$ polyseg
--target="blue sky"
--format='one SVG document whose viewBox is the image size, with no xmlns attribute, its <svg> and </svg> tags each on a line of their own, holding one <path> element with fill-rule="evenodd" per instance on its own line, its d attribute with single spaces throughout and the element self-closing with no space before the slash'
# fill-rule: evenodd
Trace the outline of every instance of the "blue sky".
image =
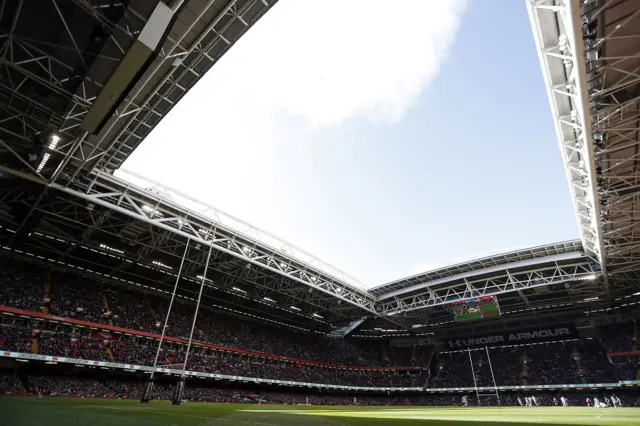
<svg viewBox="0 0 640 426">
<path fill-rule="evenodd" d="M 389 11 L 387 2 L 366 1 L 370 15 L 363 14 L 361 0 L 337 1 L 343 12 L 337 17 L 328 0 L 281 0 L 202 80 L 170 113 L 123 167 L 191 195 L 295 244 L 370 286 L 445 265 L 518 248 L 579 237 L 524 1 L 441 1 L 438 5 L 420 0 L 398 0 L 398 11 Z"/>
</svg>

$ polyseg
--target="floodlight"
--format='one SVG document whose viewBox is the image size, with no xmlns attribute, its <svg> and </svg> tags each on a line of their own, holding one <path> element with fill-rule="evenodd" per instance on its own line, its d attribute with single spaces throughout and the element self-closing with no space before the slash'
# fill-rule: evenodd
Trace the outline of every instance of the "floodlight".
<svg viewBox="0 0 640 426">
<path fill-rule="evenodd" d="M 57 135 L 53 134 L 50 139 L 50 143 L 48 147 L 49 149 L 54 150 L 59 142 L 60 141 L 60 137 Z"/>
</svg>

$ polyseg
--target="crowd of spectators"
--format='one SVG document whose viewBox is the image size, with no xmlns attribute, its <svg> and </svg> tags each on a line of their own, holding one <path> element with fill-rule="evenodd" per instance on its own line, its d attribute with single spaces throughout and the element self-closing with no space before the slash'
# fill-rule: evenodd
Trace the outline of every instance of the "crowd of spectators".
<svg viewBox="0 0 640 426">
<path fill-rule="evenodd" d="M 615 366 L 609 362 L 601 362 L 607 359 L 602 345 L 594 339 L 582 342 L 578 350 L 577 356 L 580 361 L 581 374 L 583 375 L 586 383 L 612 383 L 618 381 L 615 371 Z"/>
<path fill-rule="evenodd" d="M 602 343 L 607 350 L 614 353 L 619 352 L 625 352 L 632 351 L 637 344 L 638 323 L 633 322 L 616 324 L 606 326 L 601 329 Z"/>
<path fill-rule="evenodd" d="M 573 346 L 569 344 L 555 343 L 527 346 L 523 351 L 523 360 L 525 372 L 523 377 L 528 385 L 572 384 L 576 384 L 580 383 L 576 361 L 573 354 L 574 350 Z"/>
<path fill-rule="evenodd" d="M 194 339 L 205 343 L 301 359 L 309 359 L 339 365 L 356 365 L 376 367 L 409 366 L 421 366 L 428 362 L 429 352 L 412 348 L 390 348 L 387 342 L 376 340 L 320 339 L 314 334 L 283 332 L 281 328 L 268 326 L 212 311 L 198 317 Z M 47 302 L 51 315 L 97 323 L 108 324 L 127 329 L 161 334 L 170 300 L 158 295 L 133 291 L 129 288 L 97 283 L 66 274 L 53 275 Z M 42 312 L 45 298 L 43 281 L 25 271 L 5 270 L 0 277 L 0 305 L 36 312 Z M 188 338 L 191 328 L 191 319 L 194 313 L 194 306 L 177 299 L 173 306 L 166 330 L 166 336 Z"/>
<path fill-rule="evenodd" d="M 471 360 L 467 351 L 442 353 L 436 358 L 436 376 L 432 377 L 429 387 L 458 387 L 493 386 L 494 376 L 497 385 L 546 384 L 612 383 L 628 377 L 618 378 L 616 369 L 608 360 L 597 342 L 570 342 L 569 344 L 555 343 L 533 345 L 522 348 L 496 348 L 488 351 L 480 350 L 471 352 Z M 386 387 L 423 387 L 428 374 L 426 370 L 388 370 L 331 368 L 216 351 L 209 351 L 194 347 L 187 366 L 187 370 L 238 376 L 285 380 L 312 383 Z M 40 334 L 40 353 L 52 355 L 103 361 L 113 361 L 141 365 L 151 365 L 155 357 L 156 342 L 148 339 L 126 340 L 115 342 L 94 339 L 76 334 L 42 332 Z M 32 337 L 28 330 L 15 327 L 1 327 L 0 332 L 1 349 L 21 351 L 30 349 Z M 178 348 L 167 346 L 161 351 L 158 364 L 175 368 L 182 368 L 185 354 Z M 107 348 L 111 349 L 114 359 L 108 355 Z"/>
<path fill-rule="evenodd" d="M 15 374 L 0 374 L 0 395 L 7 394 L 17 394 L 23 392 L 24 388 L 19 379 Z"/>
<path fill-rule="evenodd" d="M 389 405 L 422 406 L 454 406 L 463 405 L 462 397 L 466 395 L 469 405 L 496 405 L 517 406 L 529 395 L 509 393 L 494 397 L 477 400 L 473 394 L 467 395 L 428 394 L 388 395 L 367 395 L 295 393 L 229 388 L 196 386 L 188 382 L 181 397 L 185 401 L 197 402 L 285 404 L 292 405 L 348 405 L 371 406 Z M 49 396 L 65 396 L 105 398 L 136 399 L 141 397 L 145 382 L 125 380 L 100 380 L 89 378 L 78 378 L 66 376 L 47 376 L 39 375 L 27 377 L 28 385 L 23 385 L 15 375 L 0 375 L 0 394 L 25 394 Z M 604 396 L 612 396 L 612 391 L 596 392 L 591 394 L 577 393 L 535 393 L 537 405 L 544 406 L 560 405 L 560 396 L 565 396 L 571 406 L 585 406 L 587 398 L 604 400 Z M 156 383 L 152 393 L 152 400 L 171 400 L 174 393 L 174 385 L 169 383 Z M 640 398 L 631 394 L 618 394 L 623 406 L 640 406 Z"/>
<path fill-rule="evenodd" d="M 522 385 L 522 359 L 519 348 L 509 347 L 492 349 L 488 358 L 483 357 L 484 361 L 480 367 L 479 386 L 491 386 L 493 382 L 491 376 L 492 372 L 497 383 L 501 383 L 507 386 L 515 386 Z"/>
<path fill-rule="evenodd" d="M 590 383 L 614 383 L 620 380 L 627 380 L 636 374 L 637 366 L 618 369 L 608 358 L 601 344 L 595 340 L 575 341 L 536 344 L 517 347 L 498 347 L 488 350 L 456 351 L 439 353 L 435 365 L 435 375 L 430 379 L 429 388 L 446 387 L 492 387 L 495 383 L 499 386 L 571 384 Z"/>
<path fill-rule="evenodd" d="M 615 375 L 619 380 L 623 381 L 627 381 L 638 380 L 640 376 L 640 361 L 635 359 L 628 362 L 622 362 L 614 364 L 615 371 Z"/>
<path fill-rule="evenodd" d="M 50 333 L 40 332 L 39 345 L 39 353 L 44 354 L 64 357 L 86 359 L 101 361 L 110 361 L 106 349 L 104 342 L 100 340 L 85 338 L 75 333 L 68 334 L 60 333 Z"/>
<path fill-rule="evenodd" d="M 634 321 L 629 323 L 610 325 L 602 329 L 602 343 L 607 352 L 611 353 L 611 358 L 614 364 L 614 374 L 620 380 L 640 380 L 640 357 L 632 355 L 624 355 L 627 353 L 632 353 L 639 350 L 638 341 L 640 334 L 640 326 Z"/>
<path fill-rule="evenodd" d="M 26 271 L 16 267 L 9 270 L 5 268 L 0 277 L 0 305 L 4 306 L 15 307 L 29 311 L 42 312 L 43 300 L 43 284 L 38 278 L 33 276 Z M 1 269 L 5 265 L 0 265 Z"/>
<path fill-rule="evenodd" d="M 384 396 L 386 397 L 318 395 L 298 393 L 268 392 L 209 387 L 199 387 L 187 385 L 183 393 L 183 399 L 188 401 L 209 402 L 254 402 L 288 404 L 357 405 L 400 405 L 419 402 L 423 405 L 440 405 L 448 398 L 443 396 L 418 397 Z M 82 379 L 65 376 L 28 376 L 28 390 L 20 382 L 16 376 L 8 375 L 0 375 L 0 392 L 11 393 L 29 393 L 34 395 L 121 398 L 133 399 L 141 397 L 144 386 L 143 381 L 109 380 L 98 380 L 87 378 Z M 156 383 L 151 398 L 159 400 L 169 400 L 173 397 L 174 388 L 173 384 Z"/>
<path fill-rule="evenodd" d="M 552 384 L 611 383 L 620 380 L 633 380 L 634 368 L 618 368 L 609 361 L 601 345 L 595 341 L 573 341 L 565 343 L 549 343 L 516 347 L 493 348 L 489 350 L 441 352 L 434 360 L 434 367 L 431 375 L 428 369 L 373 369 L 335 368 L 239 354 L 193 347 L 186 370 L 237 376 L 254 377 L 311 383 L 383 387 L 454 387 L 493 386 L 493 379 L 498 386 Z M 38 330 L 38 352 L 47 355 L 141 365 L 153 365 L 157 349 L 157 340 L 124 336 L 117 341 L 94 338 L 86 333 L 82 334 L 70 328 L 61 328 L 56 331 Z M 3 324 L 0 328 L 0 349 L 22 352 L 33 352 L 34 330 L 14 325 Z M 176 369 L 184 367 L 184 346 L 166 343 L 159 354 L 158 365 Z"/>
<path fill-rule="evenodd" d="M 284 380 L 310 383 L 331 384 L 337 384 L 351 386 L 398 387 L 421 387 L 425 379 L 423 375 L 417 374 L 398 373 L 389 371 L 342 369 L 330 368 L 285 362 L 271 362 L 249 357 L 243 358 L 237 357 L 231 358 L 227 356 L 213 357 L 198 355 L 189 360 L 188 369 L 213 373 Z"/>
<path fill-rule="evenodd" d="M 433 380 L 430 387 L 434 388 L 455 387 L 470 387 L 474 386 L 473 376 L 470 362 L 468 352 L 452 352 L 439 354 L 437 358 L 437 373 Z"/>
<path fill-rule="evenodd" d="M 405 367 L 400 371 L 387 370 L 331 368 L 251 356 L 240 356 L 225 352 L 208 351 L 194 346 L 186 369 L 194 371 L 315 383 L 360 386 L 399 387 L 456 387 L 493 386 L 494 380 L 497 385 L 600 383 L 636 379 L 638 369 L 637 362 L 626 365 L 613 365 L 607 357 L 605 349 L 613 351 L 631 350 L 635 344 L 636 324 L 626 324 L 604 329 L 600 340 L 552 343 L 471 351 L 471 361 L 467 351 L 441 352 L 434 359 L 430 374 L 426 368 L 434 350 L 433 346 L 400 348 L 390 346 L 387 339 L 330 339 L 255 323 L 212 311 L 198 317 L 194 339 L 200 342 L 276 355 L 340 365 L 382 368 Z M 43 281 L 18 266 L 0 272 L 0 304 L 30 311 L 42 311 L 43 303 L 48 306 L 52 315 L 98 323 L 109 323 L 131 330 L 160 333 L 169 300 L 156 295 L 135 292 L 131 289 L 98 284 L 82 278 L 61 274 L 52 276 L 50 294 L 45 298 Z M 33 329 L 22 326 L 0 327 L 0 349 L 102 361 L 114 361 L 129 364 L 152 365 L 156 355 L 157 340 L 120 336 L 113 340 L 96 338 L 79 329 L 63 328 L 38 330 L 37 348 L 34 348 Z M 173 337 L 188 337 L 194 305 L 177 302 L 173 306 L 166 334 Z M 184 347 L 165 344 L 157 364 L 182 368 L 184 363 Z M 409 370 L 413 366 L 421 366 L 424 370 Z"/>
<path fill-rule="evenodd" d="M 215 351 L 207 352 L 195 347 L 189 358 L 186 370 L 246 377 L 254 377 L 312 383 L 333 384 L 352 386 L 387 387 L 421 387 L 424 381 L 423 369 L 413 373 L 367 369 L 344 369 L 323 367 L 257 357 L 253 357 Z M 55 333 L 39 331 L 40 353 L 47 355 L 139 365 L 152 365 L 157 351 L 156 341 L 146 339 L 126 340 L 115 342 L 94 339 L 74 333 Z M 0 336 L 4 336 L 0 349 L 27 352 L 31 352 L 32 336 L 26 329 L 13 326 L 0 327 Z M 158 365 L 180 370 L 184 365 L 184 352 L 167 346 L 160 353 Z M 111 349 L 112 359 L 106 349 Z"/>
</svg>

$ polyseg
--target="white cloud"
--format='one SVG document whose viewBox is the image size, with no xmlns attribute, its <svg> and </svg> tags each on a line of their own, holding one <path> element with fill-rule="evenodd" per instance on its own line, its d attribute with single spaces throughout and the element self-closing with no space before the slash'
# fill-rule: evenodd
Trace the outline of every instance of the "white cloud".
<svg viewBox="0 0 640 426">
<path fill-rule="evenodd" d="M 335 126 L 347 118 L 362 117 L 374 122 L 398 120 L 404 115 L 427 84 L 435 77 L 457 31 L 461 14 L 466 4 L 466 0 L 400 0 L 393 2 L 377 0 L 282 0 L 263 19 L 249 36 L 230 51 L 233 60 L 253 67 L 233 67 L 233 79 L 242 82 L 242 90 L 253 93 L 255 99 L 267 107 L 279 108 L 289 113 L 302 116 L 313 126 Z"/>
</svg>

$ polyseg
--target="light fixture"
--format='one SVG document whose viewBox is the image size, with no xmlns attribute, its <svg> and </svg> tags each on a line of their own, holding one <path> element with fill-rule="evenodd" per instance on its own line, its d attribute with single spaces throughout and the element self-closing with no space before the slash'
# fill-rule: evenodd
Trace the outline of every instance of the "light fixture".
<svg viewBox="0 0 640 426">
<path fill-rule="evenodd" d="M 157 261 L 153 261 L 152 263 L 157 266 L 162 267 L 167 269 L 171 269 L 173 268 L 169 266 L 164 264 L 161 262 Z"/>
<path fill-rule="evenodd" d="M 152 216 L 163 217 L 163 214 L 159 211 L 150 206 L 145 204 L 146 205 L 142 205 L 142 210 L 151 213 Z"/>
<path fill-rule="evenodd" d="M 558 41 L 558 47 L 561 53 L 565 53 L 568 49 L 568 43 L 567 36 L 563 34 L 559 36 Z"/>
<path fill-rule="evenodd" d="M 272 299 L 268 297 L 263 297 L 263 299 L 269 302 L 275 303 L 275 300 Z"/>
<path fill-rule="evenodd" d="M 44 167 L 48 161 L 51 155 L 49 153 L 45 153 L 37 169 L 38 174 L 40 172 L 41 172 Z"/>
<path fill-rule="evenodd" d="M 320 319 L 324 318 L 316 313 L 313 313 L 312 316 L 318 318 L 322 318 Z"/>
<path fill-rule="evenodd" d="M 50 143 L 48 147 L 50 150 L 54 150 L 57 146 L 60 140 L 60 137 L 57 135 L 53 134 L 50 139 Z"/>
<path fill-rule="evenodd" d="M 246 294 L 248 293 L 244 290 L 237 287 L 232 287 L 233 290 L 244 294 Z"/>
<path fill-rule="evenodd" d="M 124 254 L 124 251 L 122 250 L 116 249 L 105 244 L 100 244 L 100 248 L 104 249 L 105 250 L 115 252 L 120 254 Z"/>
<path fill-rule="evenodd" d="M 301 309 L 295 306 L 290 306 L 290 308 L 297 311 L 301 311 Z"/>
</svg>

